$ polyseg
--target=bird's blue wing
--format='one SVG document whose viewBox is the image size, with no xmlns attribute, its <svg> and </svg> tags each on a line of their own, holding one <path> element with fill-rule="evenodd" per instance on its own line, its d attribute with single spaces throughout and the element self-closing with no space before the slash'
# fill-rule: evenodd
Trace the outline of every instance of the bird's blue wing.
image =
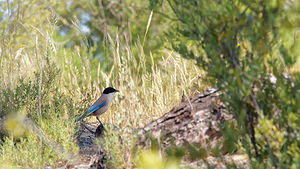
<svg viewBox="0 0 300 169">
<path fill-rule="evenodd" d="M 104 102 L 98 105 L 92 106 L 89 108 L 88 115 L 92 114 L 92 113 L 101 108 L 106 104 L 106 101 L 104 101 Z"/>
<path fill-rule="evenodd" d="M 92 106 L 89 108 L 88 112 L 85 113 L 79 117 L 76 121 L 79 121 L 90 115 L 94 112 L 103 107 L 106 103 L 106 101 L 104 101 L 104 102 L 98 105 Z"/>
</svg>

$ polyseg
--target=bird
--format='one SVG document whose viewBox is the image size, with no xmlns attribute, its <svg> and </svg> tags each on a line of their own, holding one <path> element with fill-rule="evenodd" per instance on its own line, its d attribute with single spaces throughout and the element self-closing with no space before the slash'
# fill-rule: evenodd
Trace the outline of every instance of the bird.
<svg viewBox="0 0 300 169">
<path fill-rule="evenodd" d="M 97 119 L 102 126 L 103 126 L 100 120 L 99 121 L 99 116 L 106 112 L 111 104 L 112 99 L 114 95 L 118 92 L 120 91 L 118 90 L 117 90 L 112 87 L 108 87 L 106 88 L 105 88 L 102 94 L 91 107 L 89 107 L 88 111 L 83 114 L 79 117 L 78 117 L 76 121 L 80 121 L 86 117 L 91 115 L 96 116 Z"/>
</svg>

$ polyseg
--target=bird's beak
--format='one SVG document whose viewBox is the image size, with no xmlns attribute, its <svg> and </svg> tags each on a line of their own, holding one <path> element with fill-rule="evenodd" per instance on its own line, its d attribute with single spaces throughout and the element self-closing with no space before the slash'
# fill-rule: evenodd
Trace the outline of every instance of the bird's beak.
<svg viewBox="0 0 300 169">
<path fill-rule="evenodd" d="M 118 90 L 114 91 L 117 92 L 121 92 Z"/>
</svg>

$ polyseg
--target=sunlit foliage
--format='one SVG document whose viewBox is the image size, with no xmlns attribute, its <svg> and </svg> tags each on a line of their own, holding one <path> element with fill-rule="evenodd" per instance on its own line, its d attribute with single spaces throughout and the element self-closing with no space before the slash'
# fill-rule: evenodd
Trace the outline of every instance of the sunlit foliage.
<svg viewBox="0 0 300 169">
<path fill-rule="evenodd" d="M 237 124 L 231 129 L 226 126 L 224 134 L 230 148 L 229 152 L 233 152 L 243 148 L 248 154 L 252 162 L 252 168 L 265 167 L 269 168 L 274 167 L 287 168 L 291 166 L 299 168 L 299 136 L 300 86 L 300 77 L 297 60 L 299 56 L 300 45 L 299 36 L 299 1 L 261 0 L 256 1 L 242 0 L 238 1 L 226 0 L 218 1 L 204 0 L 200 1 L 196 0 L 182 1 L 173 0 L 159 1 L 152 0 L 152 4 L 166 3 L 171 7 L 176 18 L 177 29 L 168 31 L 168 38 L 174 50 L 178 52 L 185 58 L 195 59 L 198 65 L 207 71 L 207 80 L 225 92 L 221 98 L 227 104 L 227 108 L 235 117 Z M 158 11 L 159 5 L 152 5 Z"/>
</svg>

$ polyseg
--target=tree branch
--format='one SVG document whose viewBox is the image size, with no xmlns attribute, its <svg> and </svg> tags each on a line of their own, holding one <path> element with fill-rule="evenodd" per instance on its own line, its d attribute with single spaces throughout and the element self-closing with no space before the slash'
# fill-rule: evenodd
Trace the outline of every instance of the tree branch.
<svg viewBox="0 0 300 169">
<path fill-rule="evenodd" d="M 251 111 L 250 112 L 249 107 L 247 112 L 249 124 L 250 130 L 250 134 L 251 142 L 254 148 L 255 153 L 255 157 L 258 157 L 259 155 L 256 143 L 255 132 L 253 121 L 254 121 L 253 119 L 253 115 Z"/>
<path fill-rule="evenodd" d="M 168 3 L 172 9 L 172 10 L 178 19 L 179 20 L 183 23 L 185 24 L 186 23 L 183 19 L 179 17 L 177 12 L 173 5 L 171 4 L 170 0 L 167 0 Z"/>
</svg>

